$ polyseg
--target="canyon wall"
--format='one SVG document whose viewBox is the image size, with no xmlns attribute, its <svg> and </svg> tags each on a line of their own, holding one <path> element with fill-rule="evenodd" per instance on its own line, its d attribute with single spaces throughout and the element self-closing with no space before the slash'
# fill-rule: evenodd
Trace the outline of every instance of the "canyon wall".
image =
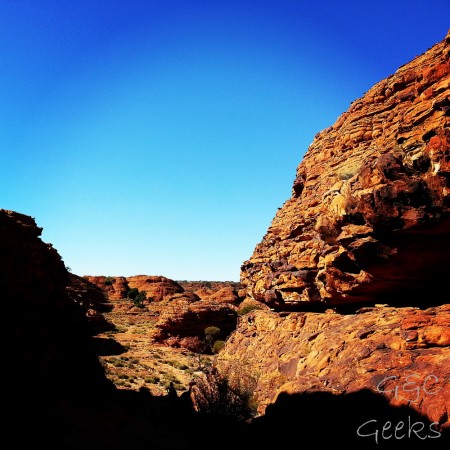
<svg viewBox="0 0 450 450">
<path fill-rule="evenodd" d="M 21 430 L 11 437 L 15 445 L 21 448 L 22 442 L 28 439 L 42 443 L 57 440 L 60 435 L 69 435 L 79 429 L 77 425 L 82 422 L 80 410 L 84 414 L 113 392 L 113 386 L 107 379 L 95 352 L 87 317 L 87 309 L 79 302 L 71 298 L 66 288 L 70 281 L 70 277 L 60 256 L 51 244 L 44 243 L 39 237 L 42 231 L 31 217 L 7 210 L 0 210 L 0 282 L 2 297 L 6 307 L 10 332 L 5 343 L 8 355 L 7 366 L 12 370 L 7 382 L 8 395 L 4 396 L 7 400 L 4 406 L 8 417 L 6 431 Z"/>
<path fill-rule="evenodd" d="M 291 197 L 278 211 L 269 229 L 249 260 L 242 264 L 241 277 L 248 299 L 264 304 L 267 308 L 243 316 L 216 361 L 216 369 L 237 389 L 247 380 L 256 385 L 252 398 L 262 415 L 282 398 L 321 393 L 341 398 L 368 390 L 394 407 L 404 406 L 432 422 L 440 431 L 450 428 L 450 308 L 448 304 L 446 281 L 450 272 L 450 37 L 449 33 L 445 39 L 373 87 L 350 107 L 332 126 L 317 134 L 297 170 Z M 308 411 L 297 409 L 293 413 L 300 426 L 308 418 Z M 349 413 L 342 410 L 326 410 L 326 423 L 333 423 L 333 416 Z M 358 404 L 362 417 L 370 413 L 372 404 Z"/>
<path fill-rule="evenodd" d="M 445 39 L 371 88 L 363 97 L 353 102 L 348 110 L 332 126 L 317 134 L 297 169 L 291 197 L 278 211 L 269 229 L 249 260 L 242 265 L 241 281 L 247 290 L 247 295 L 278 309 L 288 309 L 306 302 L 337 305 L 373 301 L 385 295 L 391 302 L 407 291 L 418 298 L 429 291 L 448 266 L 450 226 L 449 218 L 450 202 L 450 131 L 449 64 L 450 38 L 449 34 Z M 422 298 L 425 302 L 434 300 Z"/>
</svg>

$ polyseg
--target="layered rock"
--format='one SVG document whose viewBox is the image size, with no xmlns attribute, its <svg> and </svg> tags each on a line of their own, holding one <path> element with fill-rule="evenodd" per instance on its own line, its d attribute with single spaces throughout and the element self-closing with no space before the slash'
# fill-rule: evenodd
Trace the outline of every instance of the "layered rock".
<svg viewBox="0 0 450 450">
<path fill-rule="evenodd" d="M 329 128 L 316 135 L 297 171 L 291 198 L 278 211 L 268 231 L 249 260 L 242 265 L 241 280 L 247 291 L 248 300 L 261 302 L 267 308 L 244 315 L 217 358 L 215 366 L 219 374 L 225 375 L 234 389 L 256 382 L 254 394 L 260 413 L 273 410 L 280 414 L 287 405 L 311 405 L 314 398 L 329 406 L 357 404 L 369 411 L 385 398 L 390 406 L 387 418 L 395 410 L 406 418 L 418 413 L 442 430 L 450 428 L 450 307 L 444 293 L 450 266 L 450 92 L 450 33 L 445 39 L 373 87 Z M 322 412 L 326 420 L 346 411 L 330 409 Z M 299 419 L 308 412 L 299 411 Z"/>
<path fill-rule="evenodd" d="M 207 327 L 214 326 L 219 328 L 221 332 L 217 339 L 223 339 L 236 328 L 237 316 L 236 310 L 229 305 L 213 301 L 203 300 L 194 301 L 190 298 L 184 298 L 184 293 L 182 298 L 174 299 L 165 307 L 158 320 L 155 326 L 155 330 L 152 335 L 152 339 L 157 342 L 163 342 L 171 346 L 187 348 L 194 351 L 205 351 L 205 330 Z"/>
<path fill-rule="evenodd" d="M 179 283 L 185 291 L 193 292 L 199 296 L 203 300 L 213 300 L 226 303 L 237 304 L 241 302 L 245 296 L 245 290 L 242 290 L 241 283 L 235 282 L 199 281 L 180 281 Z"/>
<path fill-rule="evenodd" d="M 433 301 L 430 289 L 440 277 L 448 273 L 450 242 L 450 97 L 450 65 L 449 60 L 450 38 L 445 39 L 373 87 L 361 98 L 352 103 L 348 111 L 338 118 L 334 125 L 317 134 L 298 168 L 291 197 L 277 213 L 267 233 L 249 260 L 242 265 L 241 278 L 249 296 L 280 310 L 307 303 L 343 304 L 374 301 L 385 295 L 387 301 L 394 303 L 403 295 L 415 296 L 415 303 Z"/>
<path fill-rule="evenodd" d="M 147 300 L 150 301 L 160 302 L 177 293 L 181 293 L 185 290 L 176 282 L 163 276 L 158 276 L 138 275 L 136 276 L 127 277 L 127 281 L 130 288 L 136 288 L 141 292 L 145 292 L 147 296 Z"/>
<path fill-rule="evenodd" d="M 213 302 L 224 303 L 229 303 L 235 305 L 239 304 L 243 300 L 238 293 L 234 288 L 230 286 L 226 286 L 216 290 L 214 289 L 202 288 L 194 292 L 203 300 L 208 300 Z"/>
<path fill-rule="evenodd" d="M 343 315 L 330 311 L 326 313 L 298 313 L 280 314 L 269 311 L 256 311 L 241 318 L 238 330 L 231 335 L 224 349 L 218 356 L 217 367 L 221 373 L 228 375 L 231 383 L 240 384 L 245 377 L 257 380 L 255 392 L 259 412 L 263 413 L 267 405 L 274 402 L 280 393 L 308 393 L 323 391 L 335 394 L 351 393 L 366 389 L 386 397 L 393 406 L 407 405 L 442 426 L 450 426 L 450 304 L 429 309 L 382 307 L 364 308 L 355 314 Z"/>
<path fill-rule="evenodd" d="M 130 289 L 126 277 L 116 276 L 112 277 L 108 276 L 83 276 L 87 281 L 95 285 L 103 291 L 109 300 L 119 300 L 127 297 L 127 294 Z"/>
</svg>

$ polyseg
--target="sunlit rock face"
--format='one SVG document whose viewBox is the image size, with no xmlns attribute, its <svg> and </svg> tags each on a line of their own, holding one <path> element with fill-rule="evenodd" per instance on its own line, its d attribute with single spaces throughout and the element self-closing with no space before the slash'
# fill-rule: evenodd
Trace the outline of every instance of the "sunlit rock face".
<svg viewBox="0 0 450 450">
<path fill-rule="evenodd" d="M 450 273 L 450 35 L 445 39 L 373 87 L 330 127 L 317 135 L 298 167 L 291 198 L 279 209 L 269 229 L 249 260 L 242 265 L 241 281 L 247 291 L 247 301 L 264 303 L 265 309 L 242 316 L 214 365 L 235 390 L 250 383 L 253 387 L 253 399 L 261 415 L 282 410 L 290 401 L 308 405 L 306 398 L 347 398 L 370 391 L 369 399 L 387 401 L 392 412 L 400 406 L 407 408 L 405 417 L 416 413 L 442 431 L 450 428 L 450 308 L 447 294 L 447 280 Z M 361 419 L 376 419 L 373 403 L 358 404 Z M 316 419 L 328 423 L 350 411 L 325 409 L 326 414 Z M 291 412 L 301 422 L 311 411 L 296 409 Z"/>
<path fill-rule="evenodd" d="M 280 310 L 300 308 L 308 304 L 340 305 L 383 300 L 391 304 L 438 304 L 439 281 L 449 270 L 450 230 L 449 214 L 450 206 L 450 89 L 450 34 L 445 39 L 371 88 L 363 97 L 353 102 L 348 110 L 330 127 L 317 134 L 297 170 L 291 197 L 278 211 L 269 229 L 249 260 L 242 265 L 241 278 L 248 296 Z"/>
<path fill-rule="evenodd" d="M 84 278 L 91 283 L 95 285 L 103 291 L 106 297 L 110 300 L 118 300 L 126 298 L 130 289 L 126 277 L 120 276 L 92 276 L 88 275 L 83 277 Z"/>
<path fill-rule="evenodd" d="M 131 289 L 136 288 L 141 292 L 145 292 L 148 300 L 151 301 L 162 301 L 175 294 L 181 293 L 185 290 L 175 281 L 162 276 L 135 275 L 137 276 L 126 277 L 128 284 Z"/>
<path fill-rule="evenodd" d="M 366 389 L 383 396 L 394 406 L 407 405 L 442 426 L 450 427 L 450 305 L 443 305 L 422 310 L 410 307 L 397 308 L 384 306 L 363 308 L 354 314 L 339 314 L 330 310 L 325 313 L 300 312 L 280 313 L 269 311 L 257 311 L 243 317 L 236 332 L 232 334 L 225 347 L 219 354 L 217 364 L 219 371 L 228 375 L 232 384 L 239 384 L 242 379 L 251 377 L 257 381 L 254 393 L 261 413 L 283 392 L 290 394 L 322 391 L 337 394 L 350 393 Z M 370 412 L 370 405 L 365 406 Z"/>
</svg>

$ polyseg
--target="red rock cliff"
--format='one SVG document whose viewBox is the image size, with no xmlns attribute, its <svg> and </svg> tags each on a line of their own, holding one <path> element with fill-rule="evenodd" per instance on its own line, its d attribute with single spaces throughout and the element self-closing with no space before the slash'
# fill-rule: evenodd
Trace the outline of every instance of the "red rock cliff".
<svg viewBox="0 0 450 450">
<path fill-rule="evenodd" d="M 247 297 L 273 307 L 243 315 L 216 362 L 216 370 L 227 377 L 232 387 L 239 388 L 247 380 L 256 383 L 255 400 L 261 413 L 276 407 L 280 398 L 321 394 L 343 398 L 368 390 L 373 399 L 386 399 L 392 407 L 401 405 L 416 413 L 438 424 L 439 430 L 450 429 L 450 321 L 446 282 L 450 269 L 450 88 L 450 33 L 445 39 L 373 87 L 330 127 L 317 135 L 297 170 L 292 196 L 277 213 L 267 233 L 250 258 L 242 265 L 241 280 L 247 290 Z M 338 409 L 320 412 L 325 423 L 333 422 L 336 415 L 349 413 Z M 359 404 L 361 416 L 370 416 L 373 404 Z M 301 424 L 309 412 L 295 410 L 293 420 Z M 349 430 L 356 436 L 356 428 Z"/>
<path fill-rule="evenodd" d="M 298 168 L 291 198 L 278 211 L 267 233 L 249 260 L 242 265 L 241 278 L 249 296 L 281 310 L 304 302 L 339 304 L 376 300 L 385 294 L 391 302 L 409 290 L 409 295 L 425 295 L 435 280 L 446 273 L 450 248 L 450 154 L 450 100 L 449 96 L 450 70 L 450 33 L 447 38 L 399 69 L 391 76 L 375 85 L 361 98 L 353 102 L 348 110 L 329 128 L 317 134 Z"/>
</svg>

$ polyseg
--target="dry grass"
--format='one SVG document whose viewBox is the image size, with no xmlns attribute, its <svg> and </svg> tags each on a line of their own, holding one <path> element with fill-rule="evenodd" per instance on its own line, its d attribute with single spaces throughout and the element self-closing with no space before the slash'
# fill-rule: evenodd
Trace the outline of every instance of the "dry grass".
<svg viewBox="0 0 450 450">
<path fill-rule="evenodd" d="M 165 395 L 167 388 L 171 382 L 178 391 L 187 390 L 189 383 L 192 379 L 193 374 L 199 367 L 199 356 L 185 349 L 167 347 L 159 344 L 151 343 L 150 334 L 157 320 L 162 305 L 155 304 L 138 311 L 134 308 L 130 308 L 129 300 L 113 301 L 114 306 L 113 310 L 105 315 L 106 319 L 115 325 L 116 329 L 98 336 L 113 338 L 127 350 L 119 355 L 100 357 L 107 376 L 117 387 L 127 389 L 138 389 L 145 386 L 154 395 Z M 202 355 L 201 364 L 206 365 L 210 362 L 212 356 Z"/>
</svg>

